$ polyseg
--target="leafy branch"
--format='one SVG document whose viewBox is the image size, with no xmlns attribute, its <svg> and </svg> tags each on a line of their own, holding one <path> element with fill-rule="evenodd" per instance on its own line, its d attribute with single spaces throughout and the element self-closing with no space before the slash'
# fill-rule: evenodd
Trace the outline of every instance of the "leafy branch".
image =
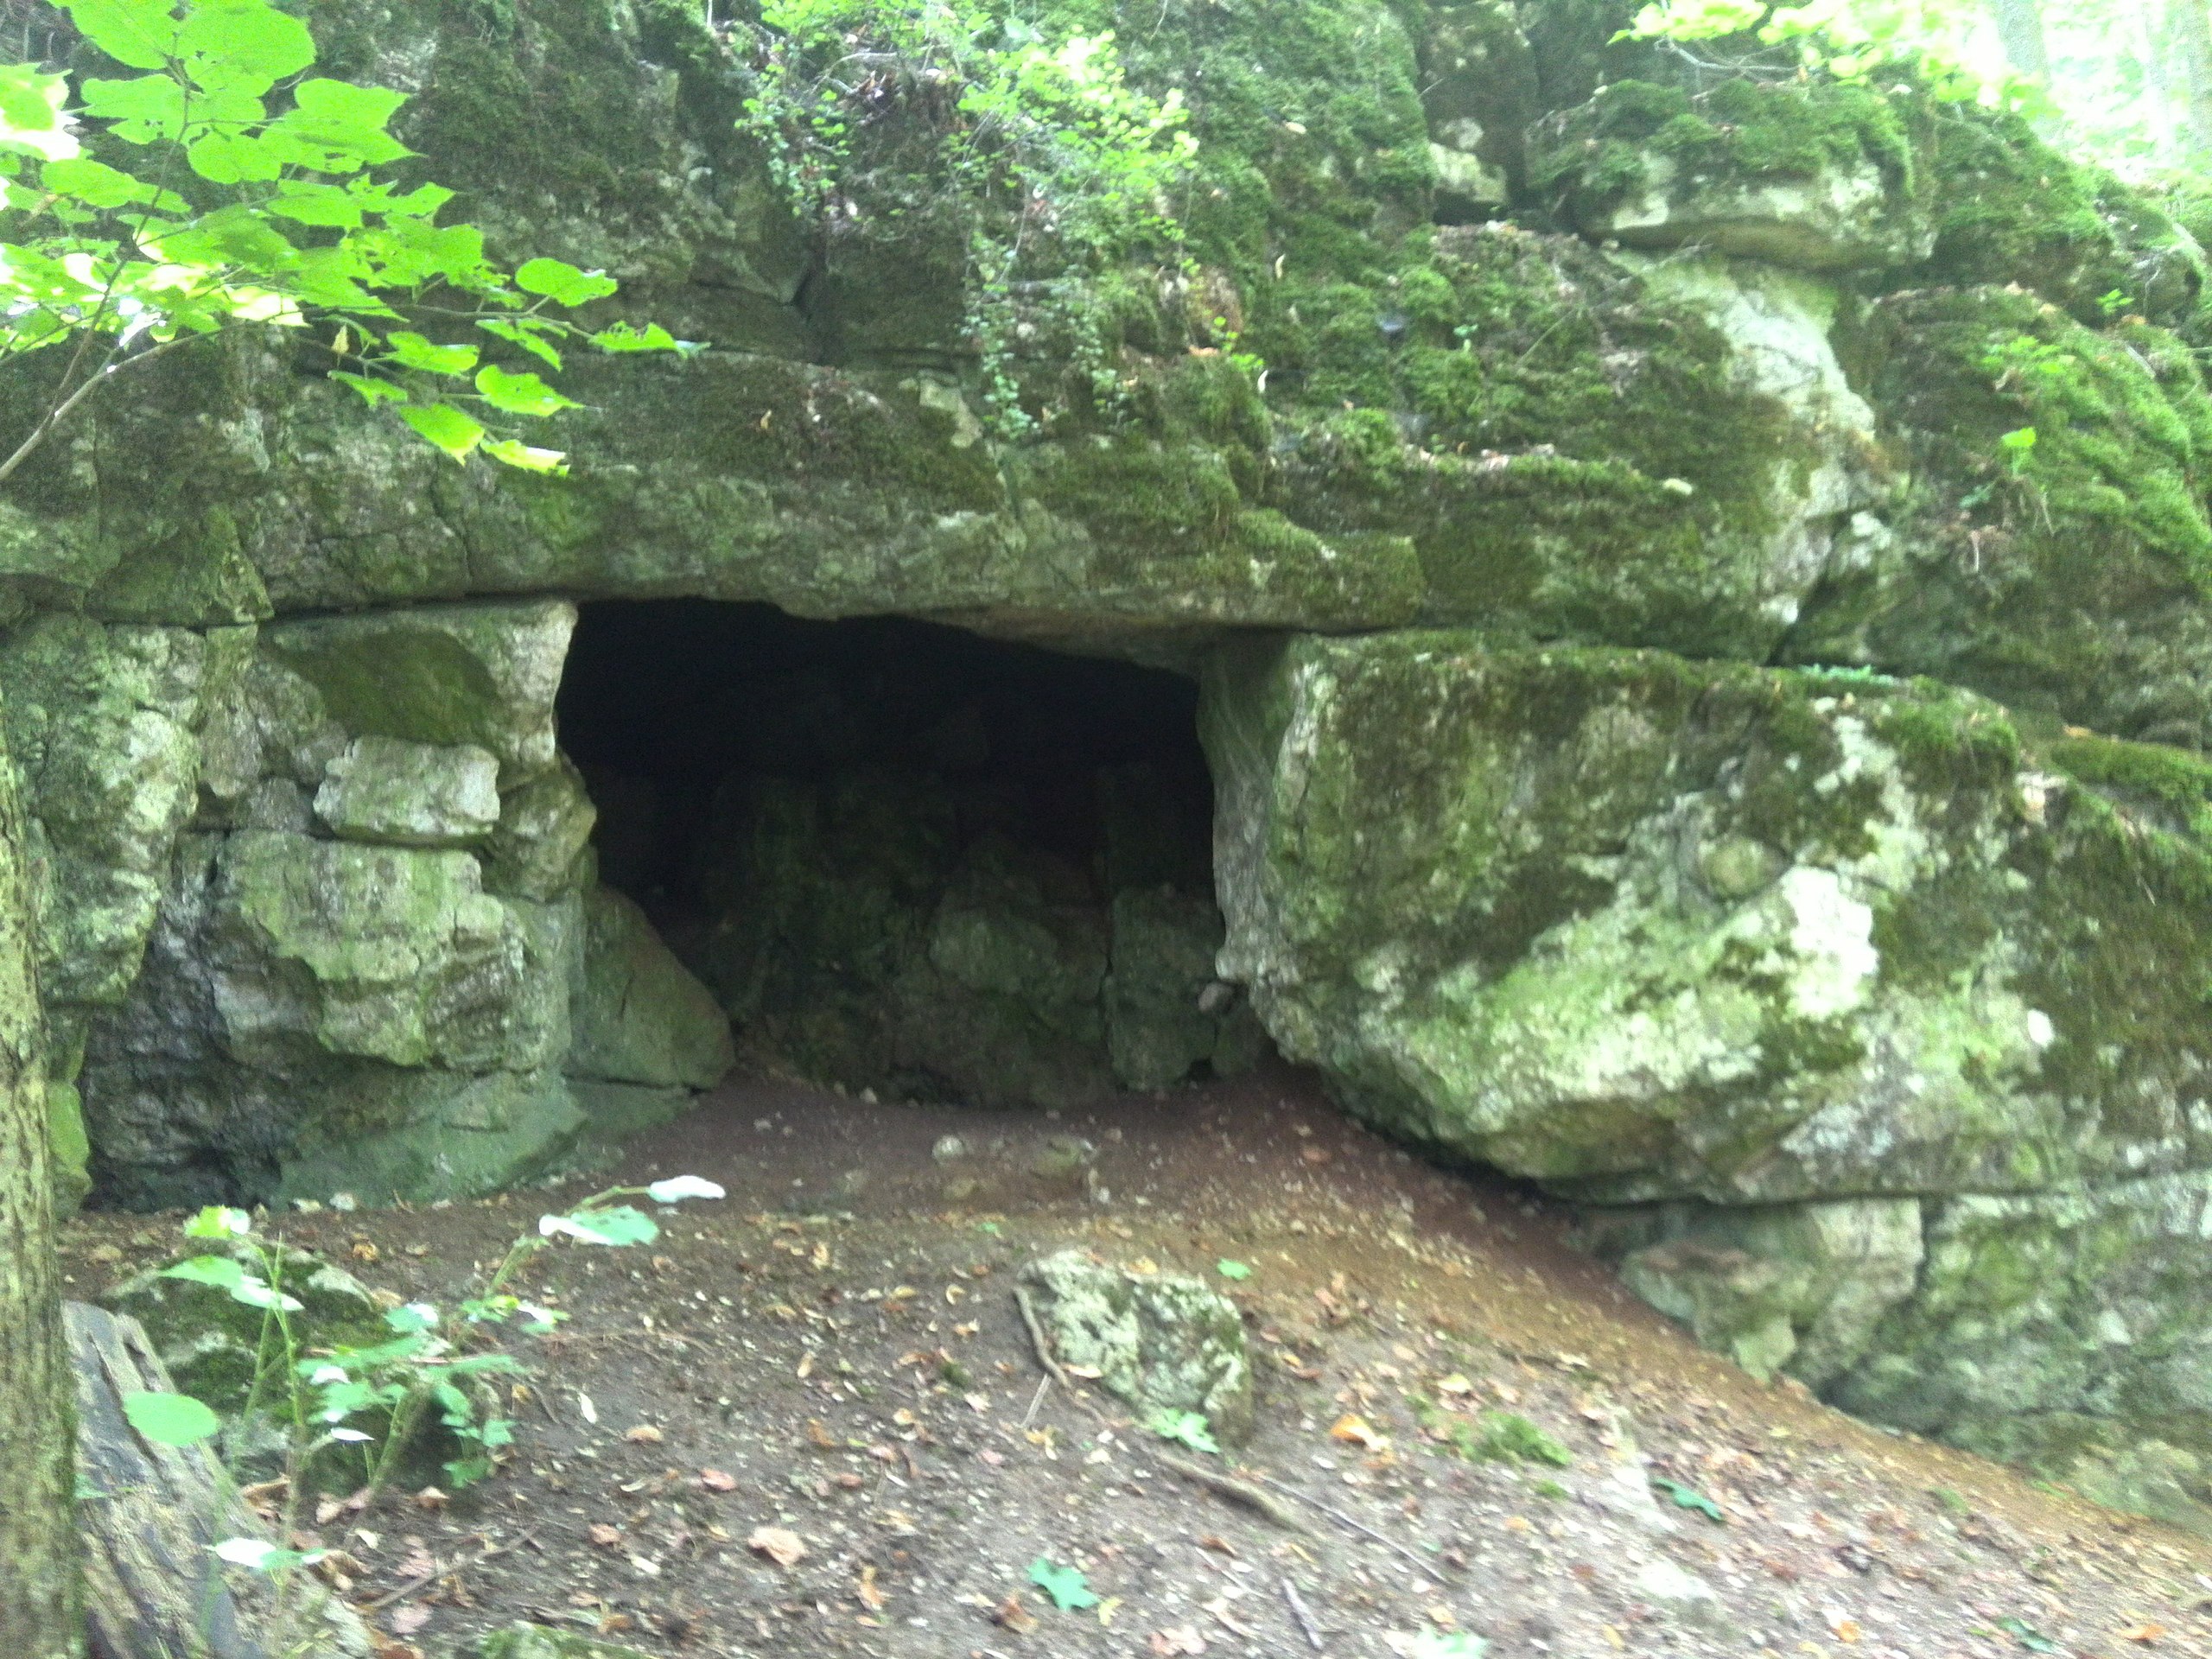
<svg viewBox="0 0 2212 1659">
<path fill-rule="evenodd" d="M 372 171 L 411 155 L 389 129 L 404 95 L 311 74 L 317 50 L 306 25 L 264 0 L 59 0 L 86 41 L 131 75 L 70 78 L 33 63 L 0 64 L 0 365 L 58 346 L 72 347 L 44 411 L 0 464 L 3 482 L 100 386 L 191 341 L 246 328 L 328 328 L 335 378 L 459 462 L 478 454 L 529 472 L 561 473 L 565 457 L 501 428 L 577 406 L 537 372 L 483 361 L 486 336 L 558 371 L 573 346 L 616 353 L 686 349 L 658 325 L 586 326 L 568 314 L 616 293 L 613 278 L 543 257 L 507 272 L 488 257 L 478 226 L 438 222 L 454 193 L 431 182 L 401 190 Z M 476 339 L 440 343 L 405 325 L 427 315 Z"/>
</svg>

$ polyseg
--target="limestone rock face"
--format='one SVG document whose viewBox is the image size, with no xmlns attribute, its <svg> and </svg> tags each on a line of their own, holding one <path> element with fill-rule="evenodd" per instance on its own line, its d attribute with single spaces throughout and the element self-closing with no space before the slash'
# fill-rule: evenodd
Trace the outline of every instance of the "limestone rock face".
<svg viewBox="0 0 2212 1659">
<path fill-rule="evenodd" d="M 1253 1405 L 1251 1373 L 1242 1320 L 1233 1303 L 1195 1277 L 1170 1274 L 1140 1274 L 1097 1262 L 1080 1251 L 1065 1251 L 1029 1264 L 1022 1276 L 1037 1295 L 1037 1308 L 1047 1338 L 1059 1363 L 1097 1371 L 1102 1386 L 1147 1414 L 1187 1411 L 1203 1414 L 1217 1433 L 1239 1439 L 1250 1428 Z"/>
<path fill-rule="evenodd" d="M 2212 404 L 2199 359 L 2212 334 L 2203 251 L 2150 195 L 2054 154 L 2019 120 L 1883 86 L 1720 77 L 1618 35 L 1629 9 L 1552 0 L 1304 0 L 1167 9 L 1118 40 L 1133 86 L 1180 95 L 1198 149 L 1181 251 L 1020 271 L 983 372 L 969 250 L 922 110 L 887 92 L 818 223 L 800 222 L 749 115 L 758 41 L 741 8 L 576 0 L 491 8 L 310 2 L 326 67 L 405 92 L 404 181 L 444 180 L 502 257 L 547 252 L 622 279 L 613 308 L 708 345 L 679 359 L 572 357 L 562 480 L 455 466 L 269 340 L 228 335 L 143 366 L 129 396 L 95 399 L 10 480 L 0 505 L 0 729 L 25 782 L 59 1141 L 83 1128 L 99 1198 L 122 1204 L 466 1193 L 524 1179 L 675 1109 L 728 1064 L 729 1022 L 812 1076 L 898 1093 L 1062 1104 L 1241 1067 L 1271 1038 L 1376 1125 L 1571 1193 L 1632 1285 L 1750 1367 L 1796 1374 L 1853 1408 L 2035 1465 L 2126 1505 L 2212 1528 L 2212 1346 L 2203 1279 L 2212 933 Z M 761 601 L 804 618 L 897 615 L 1199 673 L 1216 798 L 1212 887 L 1158 825 L 1159 780 L 1103 761 L 1067 793 L 1097 833 L 1072 853 L 978 783 L 974 711 L 937 708 L 886 749 L 820 761 L 791 710 L 723 709 L 721 725 L 808 752 L 683 802 L 564 757 L 555 709 L 582 600 Z M 704 912 L 663 941 L 625 899 L 640 822 L 696 810 Z M 1092 1298 L 1122 1346 L 1150 1341 L 1140 1289 L 1117 1277 Z M 32 372 L 0 380 L 0 415 L 21 430 L 42 410 Z"/>
<path fill-rule="evenodd" d="M 570 1075 L 582 1078 L 683 1090 L 704 1090 L 721 1081 L 735 1060 L 728 1016 L 664 944 L 634 902 L 610 888 L 599 887 L 584 897 L 582 971 L 574 1002 L 573 1039 L 566 1064 Z"/>
<path fill-rule="evenodd" d="M 371 736 L 358 738 L 331 762 L 313 803 L 316 815 L 340 839 L 415 847 L 466 846 L 486 839 L 500 817 L 497 761 L 487 751 L 467 745 L 446 747 Z"/>
<path fill-rule="evenodd" d="M 2125 1491 L 2153 1440 L 2167 1480 L 2202 1455 L 2206 1296 L 2196 1236 L 2212 1154 L 2198 1125 L 2207 1019 L 2196 991 L 2212 849 L 2144 791 L 2172 761 L 2155 747 L 2075 740 L 2033 756 L 1995 705 L 1922 683 L 1690 663 L 1651 653 L 1492 648 L 1465 635 L 1432 633 L 1281 645 L 1224 658 L 1209 681 L 1204 731 L 1224 792 L 1217 850 L 1230 935 L 1221 959 L 1290 1055 L 1321 1065 L 1349 1107 L 1379 1124 L 1608 1205 L 1676 1201 L 1597 1214 L 1592 1224 L 1634 1287 L 1755 1370 L 1788 1370 L 1868 1413 Z"/>
</svg>

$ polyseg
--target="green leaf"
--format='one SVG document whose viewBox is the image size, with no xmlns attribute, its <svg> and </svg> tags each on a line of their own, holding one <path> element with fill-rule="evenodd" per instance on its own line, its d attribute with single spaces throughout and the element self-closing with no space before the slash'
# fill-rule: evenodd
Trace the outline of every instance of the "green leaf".
<svg viewBox="0 0 2212 1659">
<path fill-rule="evenodd" d="M 48 190 L 67 195 L 96 208 L 111 209 L 135 202 L 152 201 L 160 194 L 155 186 L 120 170 L 89 158 L 67 157 L 48 162 L 41 170 L 41 181 Z M 175 197 L 169 198 L 172 205 L 181 205 Z"/>
<path fill-rule="evenodd" d="M 2012 1636 L 2022 1647 L 2038 1653 L 2056 1653 L 2061 1650 L 2059 1645 L 2017 1617 L 2007 1617 L 1997 1620 L 1998 1628 Z"/>
<path fill-rule="evenodd" d="M 1099 1605 L 1100 1598 L 1089 1588 L 1085 1574 L 1075 1568 L 1056 1566 L 1047 1557 L 1039 1556 L 1029 1567 L 1028 1582 L 1045 1591 L 1060 1611 L 1083 1611 Z"/>
<path fill-rule="evenodd" d="M 187 60 L 186 71 L 202 88 L 245 88 L 258 94 L 282 79 L 306 69 L 315 61 L 315 46 L 306 24 L 261 0 L 194 0 L 175 35 L 174 52 Z"/>
<path fill-rule="evenodd" d="M 537 373 L 530 372 L 513 372 L 487 365 L 477 372 L 474 382 L 480 394 L 494 408 L 505 413 L 535 417 L 544 417 L 579 404 L 547 385 Z"/>
<path fill-rule="evenodd" d="M 114 123 L 114 136 L 133 143 L 146 144 L 181 137 L 188 120 L 185 90 L 168 75 L 154 74 L 127 79 L 91 79 L 82 85 L 82 103 L 86 113 Z"/>
<path fill-rule="evenodd" d="M 271 130 L 310 148 L 315 155 L 303 163 L 327 173 L 354 173 L 362 168 L 404 158 L 412 153 L 385 129 L 406 95 L 384 88 L 358 86 L 334 79 L 316 79 L 301 82 L 294 90 L 295 106 L 271 124 Z"/>
<path fill-rule="evenodd" d="M 297 181 L 289 184 L 266 203 L 268 211 L 302 224 L 327 227 L 356 228 L 364 223 L 364 207 L 358 198 L 341 187 L 309 181 Z"/>
<path fill-rule="evenodd" d="M 514 283 L 526 292 L 548 297 L 563 305 L 572 307 L 616 293 L 619 284 L 613 279 L 598 271 L 587 272 L 563 261 L 543 257 L 528 260 L 514 272 Z"/>
<path fill-rule="evenodd" d="M 559 351 L 543 337 L 542 330 L 551 326 L 538 318 L 511 320 L 483 319 L 477 321 L 477 327 L 498 338 L 523 347 L 558 372 L 563 365 L 563 359 Z"/>
<path fill-rule="evenodd" d="M 184 1224 L 181 1230 L 187 1237 L 223 1239 L 247 1236 L 251 1229 L 251 1217 L 245 1211 L 231 1206 L 206 1206 Z"/>
<path fill-rule="evenodd" d="M 385 1321 L 393 1330 L 405 1335 L 426 1332 L 435 1328 L 439 1322 L 439 1311 L 435 1305 L 417 1302 L 387 1310 L 384 1315 Z"/>
<path fill-rule="evenodd" d="M 1466 1632 L 1440 1632 L 1424 1630 L 1416 1634 L 1407 1651 L 1412 1659 L 1484 1659 L 1490 1647 L 1486 1639 Z"/>
<path fill-rule="evenodd" d="M 77 155 L 79 144 L 64 111 L 69 92 L 65 76 L 41 72 L 34 64 L 0 65 L 0 150 L 26 153 L 56 162 Z"/>
<path fill-rule="evenodd" d="M 164 69 L 173 54 L 180 28 L 172 0 L 63 0 L 63 4 L 79 33 L 107 55 L 127 67 L 143 69 Z"/>
<path fill-rule="evenodd" d="M 400 410 L 401 416 L 421 435 L 458 463 L 463 461 L 481 444 L 486 435 L 482 425 L 461 410 L 447 404 L 410 404 Z"/>
<path fill-rule="evenodd" d="M 186 1395 L 142 1391 L 124 1395 L 122 1403 L 124 1414 L 133 1428 L 148 1440 L 171 1446 L 188 1446 L 207 1439 L 218 1432 L 221 1424 L 215 1413 L 202 1402 Z"/>
<path fill-rule="evenodd" d="M 1713 1500 L 1684 1484 L 1662 1477 L 1654 1476 L 1651 1482 L 1654 1487 L 1669 1496 L 1677 1507 L 1699 1512 L 1713 1523 L 1725 1524 L 1725 1516 L 1720 1505 Z"/>
<path fill-rule="evenodd" d="M 481 447 L 483 454 L 498 462 L 522 471 L 565 477 L 569 472 L 566 452 L 530 446 L 518 440 L 503 438 L 486 441 Z"/>
<path fill-rule="evenodd" d="M 589 335 L 590 343 L 604 353 L 615 353 L 690 350 L 697 348 L 688 342 L 678 340 L 658 324 L 648 324 L 641 328 L 626 322 L 615 324 Z"/>
<path fill-rule="evenodd" d="M 162 1270 L 160 1276 L 197 1283 L 230 1292 L 239 1285 L 247 1276 L 242 1264 L 229 1257 L 203 1255 L 188 1259 Z"/>
<path fill-rule="evenodd" d="M 408 395 L 404 389 L 390 382 L 346 371 L 332 371 L 329 378 L 352 387 L 372 408 L 386 402 L 406 402 Z"/>
<path fill-rule="evenodd" d="M 1162 1410 L 1148 1420 L 1147 1426 L 1163 1439 L 1182 1444 L 1198 1451 L 1221 1456 L 1221 1448 L 1212 1433 L 1207 1419 L 1203 1414 L 1186 1410 Z"/>
<path fill-rule="evenodd" d="M 651 1217 L 630 1205 L 620 1205 L 601 1209 L 583 1209 L 564 1216 L 542 1216 L 538 1229 L 542 1236 L 568 1236 L 583 1242 L 611 1246 L 626 1246 L 653 1242 L 659 1235 L 658 1226 Z"/>
<path fill-rule="evenodd" d="M 1249 1265 L 1241 1262 L 1224 1258 L 1217 1262 L 1217 1271 L 1223 1277 L 1234 1281 L 1244 1281 L 1251 1277 L 1253 1270 Z"/>
<path fill-rule="evenodd" d="M 440 345 L 415 332 L 396 331 L 387 337 L 391 357 L 403 367 L 440 375 L 464 375 L 477 365 L 480 354 L 474 346 L 464 345 Z"/>
</svg>

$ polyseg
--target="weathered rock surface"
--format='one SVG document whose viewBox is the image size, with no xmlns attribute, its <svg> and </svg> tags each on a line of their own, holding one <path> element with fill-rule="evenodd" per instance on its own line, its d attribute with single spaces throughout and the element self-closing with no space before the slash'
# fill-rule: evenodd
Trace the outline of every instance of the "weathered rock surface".
<svg viewBox="0 0 2212 1659">
<path fill-rule="evenodd" d="M 1128 1270 L 1071 1249 L 1032 1263 L 1022 1272 L 1048 1341 L 1059 1363 L 1096 1374 L 1103 1387 L 1149 1414 L 1198 1412 L 1217 1433 L 1238 1439 L 1250 1429 L 1253 1406 L 1252 1377 L 1242 1320 L 1234 1304 L 1203 1281 L 1189 1275 Z"/>
<path fill-rule="evenodd" d="M 1198 148 L 1183 260 L 1033 274 L 990 385 L 978 371 L 964 224 L 930 168 L 927 117 L 892 96 L 860 130 L 836 213 L 798 223 L 746 120 L 753 41 L 686 4 L 554 0 L 523 10 L 315 3 L 327 65 L 411 92 L 404 136 L 500 247 L 614 270 L 627 308 L 712 346 L 684 359 L 573 363 L 566 480 L 460 468 L 258 340 L 178 352 L 77 416 L 0 500 L 0 719 L 30 810 L 59 1139 L 82 1118 L 97 1198 L 149 1205 L 295 1194 L 432 1197 L 508 1183 L 670 1111 L 728 1065 L 729 1030 L 851 1086 L 1056 1103 L 1239 1066 L 1270 1036 L 1375 1123 L 1574 1194 L 1633 1285 L 1751 1368 L 1793 1372 L 1855 1409 L 2037 1465 L 2131 1507 L 2212 1526 L 2212 1339 L 2204 1255 L 2212 878 L 2212 403 L 2195 353 L 2211 338 L 2202 251 L 2149 196 L 2052 154 L 2014 117 L 1931 106 L 1911 89 L 1711 78 L 1618 34 L 1627 6 L 1319 0 L 1168 9 L 1118 33 L 1134 83 L 1183 95 Z M 639 826 L 700 808 L 563 756 L 555 709 L 581 599 L 763 600 L 804 617 L 897 613 L 1205 673 L 1219 902 L 1148 815 L 1161 791 L 1110 766 L 1071 792 L 1104 828 L 1074 854 L 980 785 L 973 710 L 899 724 L 903 683 L 872 706 L 903 747 L 821 756 L 801 698 L 715 716 L 789 755 L 727 776 L 698 848 L 708 914 L 662 942 L 596 870 L 656 906 Z M 0 412 L 36 411 L 35 376 L 14 376 Z"/>
</svg>

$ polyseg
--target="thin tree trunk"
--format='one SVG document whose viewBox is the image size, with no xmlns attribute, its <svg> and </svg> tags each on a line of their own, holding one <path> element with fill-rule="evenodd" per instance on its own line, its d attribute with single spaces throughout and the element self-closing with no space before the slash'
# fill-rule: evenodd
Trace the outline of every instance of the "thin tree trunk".
<svg viewBox="0 0 2212 1659">
<path fill-rule="evenodd" d="M 2045 75 L 2049 67 L 2047 46 L 2037 0 L 1989 0 L 2004 52 L 2012 67 L 2024 74 Z"/>
<path fill-rule="evenodd" d="M 2191 146 L 2201 156 L 2212 155 L 2212 17 L 2208 17 L 2206 0 L 2170 0 L 2169 16 L 2172 37 L 2180 61 L 2182 86 Z"/>
<path fill-rule="evenodd" d="M 44 1085 L 44 1028 L 37 993 L 23 823 L 11 761 L 0 748 L 0 1652 L 11 1659 L 74 1659 L 82 1651 L 84 1631 L 75 1516 L 73 1382 L 61 1319 Z"/>
</svg>

